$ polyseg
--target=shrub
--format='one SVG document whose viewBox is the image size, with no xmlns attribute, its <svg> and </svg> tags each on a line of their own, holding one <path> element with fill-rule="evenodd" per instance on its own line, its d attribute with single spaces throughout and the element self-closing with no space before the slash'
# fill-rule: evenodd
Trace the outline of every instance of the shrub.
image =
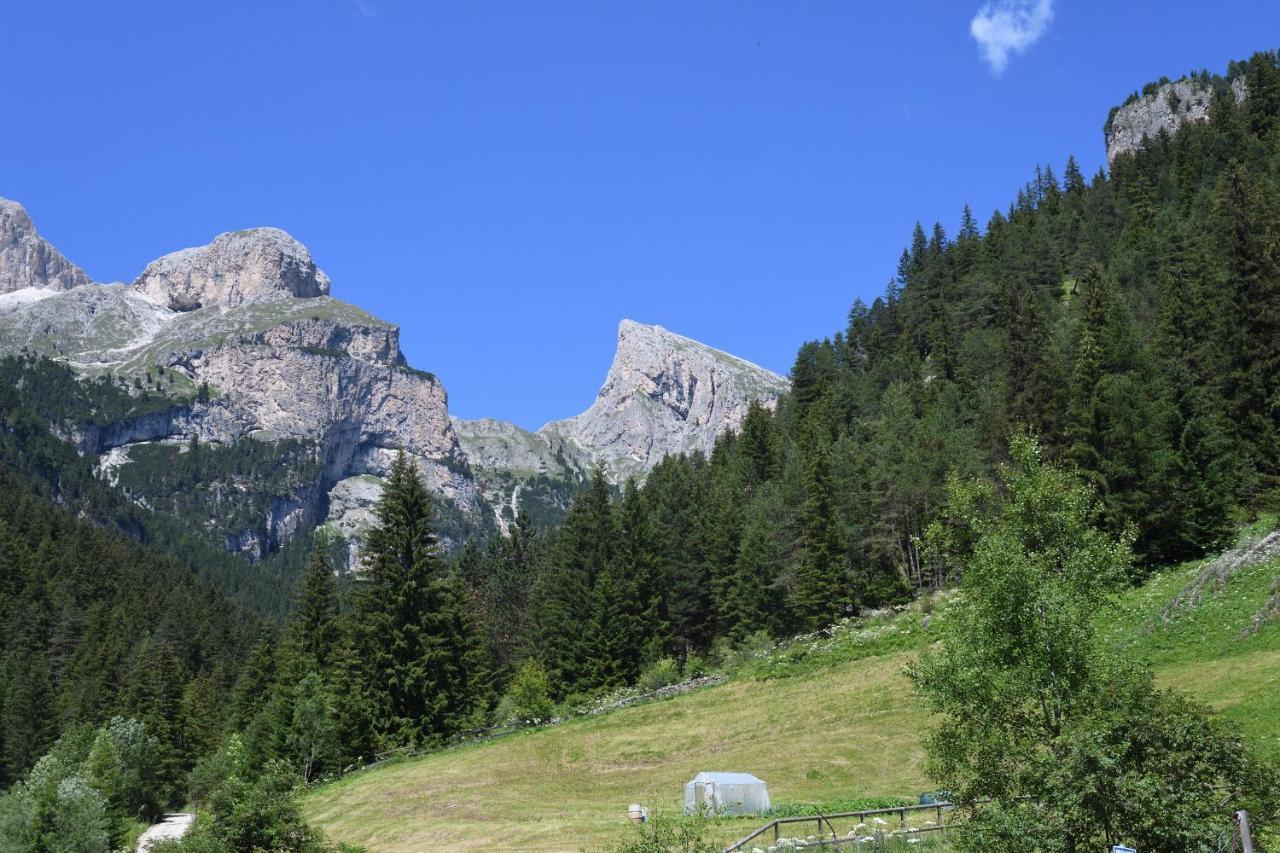
<svg viewBox="0 0 1280 853">
<path fill-rule="evenodd" d="M 500 708 L 507 706 L 509 718 L 513 718 L 525 725 L 534 725 L 549 720 L 554 714 L 554 706 L 550 697 L 550 680 L 547 672 L 536 660 L 528 659 L 519 667 Z"/>
<path fill-rule="evenodd" d="M 703 817 L 658 815 L 649 821 L 633 826 L 630 839 L 610 848 L 609 853 L 694 853 L 719 853 L 721 847 L 704 836 L 710 823 Z"/>
<path fill-rule="evenodd" d="M 637 687 L 643 692 L 650 692 L 679 682 L 681 677 L 679 667 L 675 660 L 668 658 L 662 658 L 649 666 L 642 672 L 637 681 Z"/>
</svg>

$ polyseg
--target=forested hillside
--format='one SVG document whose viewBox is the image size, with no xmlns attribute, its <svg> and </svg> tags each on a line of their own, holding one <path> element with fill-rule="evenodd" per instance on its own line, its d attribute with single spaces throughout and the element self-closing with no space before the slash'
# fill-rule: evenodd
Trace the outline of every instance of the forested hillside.
<svg viewBox="0 0 1280 853">
<path fill-rule="evenodd" d="M 918 225 L 882 298 L 853 305 L 842 332 L 801 346 L 791 373 L 793 389 L 774 413 L 759 408 L 710 455 L 668 459 L 612 503 L 601 481 L 580 495 L 561 530 L 543 538 L 521 526 L 512 538 L 465 552 L 461 561 L 498 673 L 525 656 L 541 661 L 558 696 L 625 683 L 666 655 L 684 664 L 762 630 L 776 637 L 812 629 L 852 610 L 907 599 L 918 589 L 946 585 L 955 570 L 944 552 L 921 549 L 929 525 L 944 518 L 947 478 L 986 473 L 1006 457 L 1011 435 L 1036 433 L 1049 458 L 1076 466 L 1098 490 L 1109 528 L 1134 530 L 1138 577 L 1154 565 L 1195 557 L 1224 544 L 1236 522 L 1277 501 L 1280 482 L 1280 74 L 1275 53 L 1259 53 L 1222 77 L 1198 76 L 1223 93 L 1242 78 L 1247 98 L 1215 97 L 1207 123 L 1191 124 L 1116 159 L 1110 172 L 1086 179 L 1072 157 L 1059 172 L 1047 165 L 982 227 L 967 207 L 956 235 Z"/>
<path fill-rule="evenodd" d="M 258 627 L 258 618 L 230 604 L 220 593 L 171 560 L 154 555 L 118 533 L 83 520 L 30 492 L 14 475 L 0 474 L 0 687 L 0 786 L 6 786 L 31 767 L 63 731 L 81 724 L 97 724 L 119 715 L 143 721 L 157 741 L 157 797 L 162 802 L 177 789 L 196 758 L 215 747 L 224 730 L 223 707 Z"/>
<path fill-rule="evenodd" d="M 226 551 L 226 537 L 247 519 L 262 517 L 267 495 L 297 488 L 296 472 L 315 465 L 308 448 L 298 441 L 270 444 L 251 440 L 236 446 L 139 447 L 140 466 L 100 477 L 93 468 L 97 460 L 91 452 L 81 456 L 70 441 L 106 425 L 165 412 L 174 401 L 144 388 L 129 390 L 108 377 L 81 381 L 67 366 L 37 356 L 0 358 L 0 463 L 28 489 L 71 510 L 113 528 L 154 551 L 175 558 L 242 605 L 279 621 L 290 609 L 293 588 L 310 548 L 310 536 L 305 534 L 256 566 Z"/>
</svg>

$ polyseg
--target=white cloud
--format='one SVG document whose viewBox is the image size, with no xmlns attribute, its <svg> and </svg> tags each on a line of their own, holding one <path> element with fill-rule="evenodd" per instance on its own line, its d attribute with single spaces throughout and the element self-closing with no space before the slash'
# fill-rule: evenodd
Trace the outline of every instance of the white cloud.
<svg viewBox="0 0 1280 853">
<path fill-rule="evenodd" d="M 377 17 L 379 13 L 377 8 L 373 3 L 368 0 L 355 0 L 355 6 L 357 13 L 364 17 L 369 18 Z"/>
<path fill-rule="evenodd" d="M 1011 55 L 1024 52 L 1045 33 L 1053 17 L 1053 0 L 991 0 L 980 9 L 970 23 L 970 32 L 978 43 L 982 55 L 996 75 L 1002 73 Z"/>
</svg>

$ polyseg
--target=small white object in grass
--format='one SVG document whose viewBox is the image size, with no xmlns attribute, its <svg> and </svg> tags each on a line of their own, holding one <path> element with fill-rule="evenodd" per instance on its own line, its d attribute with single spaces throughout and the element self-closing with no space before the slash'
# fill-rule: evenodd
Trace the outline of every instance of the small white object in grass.
<svg viewBox="0 0 1280 853">
<path fill-rule="evenodd" d="M 878 817 L 874 817 L 872 822 L 877 825 L 882 825 L 880 826 L 886 825 L 886 821 Z"/>
</svg>

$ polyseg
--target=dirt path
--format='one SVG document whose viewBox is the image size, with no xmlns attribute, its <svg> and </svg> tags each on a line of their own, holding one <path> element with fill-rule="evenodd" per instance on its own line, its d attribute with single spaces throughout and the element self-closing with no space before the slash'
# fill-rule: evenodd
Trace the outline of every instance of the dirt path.
<svg viewBox="0 0 1280 853">
<path fill-rule="evenodd" d="M 162 840 L 181 838 L 193 824 L 195 818 L 194 814 L 181 813 L 165 814 L 162 821 L 150 827 L 143 833 L 138 842 L 137 853 L 147 853 L 153 845 Z"/>
</svg>

